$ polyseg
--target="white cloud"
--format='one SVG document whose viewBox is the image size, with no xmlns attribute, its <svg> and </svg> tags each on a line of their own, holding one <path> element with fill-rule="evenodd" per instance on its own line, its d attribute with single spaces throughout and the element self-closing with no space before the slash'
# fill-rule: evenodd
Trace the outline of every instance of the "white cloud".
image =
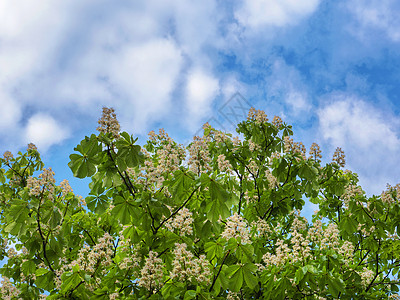
<svg viewBox="0 0 400 300">
<path fill-rule="evenodd" d="M 1 93 L 1 90 L 0 93 L 0 130 L 4 132 L 5 130 L 9 131 L 10 129 L 15 128 L 22 116 L 21 105 L 20 105 L 6 93 Z"/>
<path fill-rule="evenodd" d="M 302 18 L 312 14 L 317 8 L 319 4 L 319 0 L 301 0 L 303 1 L 295 0 L 243 0 L 242 5 L 238 7 L 237 11 L 235 13 L 236 18 L 246 27 L 255 28 L 271 25 L 276 26 L 284 26 L 290 24 L 294 24 Z"/>
<path fill-rule="evenodd" d="M 27 105 L 34 103 L 32 99 L 21 99 L 21 95 L 28 95 L 32 97 L 33 91 L 24 83 L 27 78 L 39 79 L 37 75 L 45 69 L 51 62 L 57 47 L 64 37 L 62 33 L 67 27 L 67 17 L 70 12 L 71 4 L 59 3 L 49 0 L 36 2 L 28 0 L 1 0 L 0 6 L 0 125 L 2 140 L 7 142 L 6 147 L 15 148 L 25 143 L 25 139 L 36 139 L 42 148 L 46 148 L 53 143 L 42 134 L 36 133 L 31 128 L 48 128 L 34 117 L 28 124 L 26 135 L 20 133 L 25 130 L 20 122 Z M 63 132 L 56 131 L 54 137 L 56 141 L 62 139 L 63 135 L 56 135 Z"/>
<path fill-rule="evenodd" d="M 163 38 L 158 38 L 139 45 L 131 45 L 123 47 L 120 52 L 114 54 L 112 57 L 113 62 L 109 65 L 108 74 L 112 83 L 122 94 L 128 97 L 128 101 L 121 105 L 121 116 L 124 120 L 125 124 L 136 131 L 143 133 L 147 128 L 149 122 L 159 119 L 169 113 L 171 102 L 171 94 L 176 86 L 178 78 L 183 62 L 183 58 L 180 50 L 171 39 Z M 126 105 L 129 109 L 122 109 Z"/>
<path fill-rule="evenodd" d="M 239 81 L 235 75 L 231 75 L 227 77 L 226 77 L 221 84 L 221 92 L 224 97 L 225 100 L 228 100 L 237 93 L 245 94 L 245 93 L 248 88 L 244 83 Z"/>
<path fill-rule="evenodd" d="M 289 90 L 289 91 L 284 99 L 285 102 L 290 105 L 290 106 L 292 110 L 295 114 L 303 112 L 305 110 L 310 108 L 310 103 L 309 105 L 306 93 L 294 90 Z"/>
<path fill-rule="evenodd" d="M 51 146 L 55 144 L 59 144 L 70 136 L 70 131 L 57 122 L 54 118 L 49 115 L 41 113 L 37 113 L 29 119 L 25 129 L 25 142 L 28 143 L 32 142 L 38 147 L 39 151 L 45 151 Z"/>
<path fill-rule="evenodd" d="M 347 6 L 350 12 L 355 16 L 359 23 L 352 31 L 356 35 L 364 39 L 373 36 L 375 41 L 376 34 L 371 34 L 371 29 L 376 29 L 384 32 L 388 38 L 395 42 L 400 42 L 400 19 L 398 15 L 399 3 L 397 0 L 352 0 L 347 3 Z"/>
<path fill-rule="evenodd" d="M 324 138 L 330 140 L 335 144 L 344 145 L 350 141 L 359 148 L 367 149 L 377 145 L 385 148 L 391 151 L 398 149 L 400 145 L 400 141 L 396 133 L 382 116 L 364 101 L 352 98 L 336 101 L 331 104 L 326 106 L 318 111 L 322 133 Z"/>
<path fill-rule="evenodd" d="M 219 92 L 219 83 L 217 79 L 211 74 L 205 71 L 200 68 L 196 68 L 188 74 L 186 89 L 186 106 L 188 113 L 186 119 L 190 128 L 194 128 L 199 126 L 198 122 L 205 117 L 207 113 L 211 114 L 211 105 L 213 101 Z"/>
<path fill-rule="evenodd" d="M 369 193 L 379 194 L 385 187 L 386 183 L 398 180 L 398 170 L 392 166 L 400 164 L 400 159 L 398 156 L 400 149 L 400 143 L 399 132 L 394 131 L 395 125 L 398 121 L 391 116 L 385 115 L 368 103 L 357 98 L 343 95 L 332 96 L 331 102 L 319 109 L 317 113 L 319 118 L 320 132 L 323 139 L 329 144 L 332 151 L 337 147 L 342 147 L 346 153 L 347 167 L 360 175 L 362 186 Z"/>
<path fill-rule="evenodd" d="M 41 66 L 45 65 L 58 43 L 64 37 L 61 33 L 66 25 L 67 16 L 69 12 L 68 6 L 64 3 L 55 3 L 50 0 L 45 0 L 37 2 L 26 0 L 2 0 L 0 3 L 0 39 L 1 43 L 0 52 L 0 84 L 13 84 L 15 80 L 19 80 L 30 72 L 39 70 Z"/>
<path fill-rule="evenodd" d="M 310 110 L 312 106 L 308 94 L 307 89 L 302 79 L 300 72 L 295 68 L 286 64 L 284 60 L 278 59 L 273 62 L 270 75 L 266 79 L 266 90 L 270 99 L 278 99 L 273 102 L 284 103 L 288 106 L 285 110 L 290 116 L 299 117 L 299 116 L 308 117 L 304 112 Z"/>
<path fill-rule="evenodd" d="M 218 10 L 216 0 L 191 1 L 181 0 L 179 1 L 174 1 L 175 5 L 174 13 L 175 21 L 175 36 L 183 51 L 191 57 L 189 58 L 197 64 L 207 65 L 207 67 L 211 66 L 211 63 L 207 55 L 206 47 L 217 47 L 224 42 L 218 31 L 218 24 L 224 13 L 224 11 Z"/>
</svg>

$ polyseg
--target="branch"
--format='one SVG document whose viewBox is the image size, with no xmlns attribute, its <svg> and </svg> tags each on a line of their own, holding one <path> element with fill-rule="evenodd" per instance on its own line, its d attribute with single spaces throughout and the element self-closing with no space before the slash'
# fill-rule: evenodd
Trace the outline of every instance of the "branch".
<svg viewBox="0 0 400 300">
<path fill-rule="evenodd" d="M 134 198 L 135 196 L 135 192 L 129 184 L 127 180 L 123 175 L 119 169 L 112 155 L 111 150 L 109 145 L 107 145 L 107 153 L 116 168 L 118 173 L 124 182 L 125 186 L 127 187 L 129 191 L 132 195 Z"/>
<path fill-rule="evenodd" d="M 196 188 L 196 189 L 192 191 L 192 192 L 188 198 L 180 207 L 176 210 L 167 218 L 163 220 L 159 226 L 155 228 L 155 232 L 153 233 L 157 233 L 157 232 L 164 224 L 166 222 L 174 216 L 187 204 L 194 194 L 198 189 L 199 187 Z"/>
<path fill-rule="evenodd" d="M 287 184 L 290 174 L 290 172 L 292 164 L 292 160 L 291 160 L 289 165 L 288 170 L 287 176 L 285 182 L 280 186 L 282 187 L 286 184 Z"/>
<path fill-rule="evenodd" d="M 229 254 L 231 250 L 229 250 L 226 254 L 218 271 L 217 275 L 215 276 L 214 277 L 212 284 L 209 290 L 209 292 L 211 292 L 219 275 L 222 269 L 222 265 L 223 266 L 225 261 Z"/>
<path fill-rule="evenodd" d="M 370 283 L 366 290 L 367 291 L 371 288 L 374 282 L 378 276 L 381 272 L 379 272 L 379 253 L 378 255 L 381 246 L 381 242 L 382 241 L 378 240 L 378 249 L 377 249 L 375 258 L 376 262 L 376 269 L 374 277 Z"/>
<path fill-rule="evenodd" d="M 37 215 L 37 221 L 38 229 L 40 236 L 42 240 L 43 252 L 44 258 L 45 258 L 48 265 L 51 271 L 55 274 L 55 272 L 51 265 L 51 264 L 47 256 L 46 247 L 47 245 L 46 240 L 44 237 L 43 233 L 41 229 L 40 220 L 40 201 L 39 204 Z"/>
</svg>

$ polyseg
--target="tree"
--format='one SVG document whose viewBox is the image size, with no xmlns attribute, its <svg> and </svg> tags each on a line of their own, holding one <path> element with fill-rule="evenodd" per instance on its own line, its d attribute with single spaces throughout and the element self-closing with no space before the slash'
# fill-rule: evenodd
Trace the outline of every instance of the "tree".
<svg viewBox="0 0 400 300">
<path fill-rule="evenodd" d="M 357 174 L 344 170 L 344 154 L 338 147 L 332 162 L 322 166 L 319 146 L 313 143 L 307 158 L 304 144 L 292 141 L 292 128 L 276 116 L 270 123 L 264 112 L 251 109 L 247 119 L 239 124 L 237 130 L 243 140 L 205 125 L 203 137 L 196 137 L 186 149 L 172 140 L 163 130 L 150 132 L 148 142 L 142 147 L 136 144 L 137 140 L 125 132 L 121 132 L 113 109 L 104 108 L 97 135 L 84 138 L 70 156 L 69 167 L 77 178 L 91 177 L 90 194 L 84 198 L 76 196 L 66 180 L 57 187 L 51 168 L 45 168 L 34 145 L 30 144 L 27 151 L 15 157 L 8 151 L 1 160 L 0 185 L 1 214 L 0 257 L 9 259 L 0 270 L 2 276 L 1 299 L 204 299 L 377 299 L 396 297 L 399 282 L 396 278 L 400 264 L 400 243 L 398 234 L 400 229 L 400 185 L 390 187 L 379 196 L 368 197 L 358 184 Z M 299 214 L 307 199 L 320 207 L 310 221 Z"/>
</svg>

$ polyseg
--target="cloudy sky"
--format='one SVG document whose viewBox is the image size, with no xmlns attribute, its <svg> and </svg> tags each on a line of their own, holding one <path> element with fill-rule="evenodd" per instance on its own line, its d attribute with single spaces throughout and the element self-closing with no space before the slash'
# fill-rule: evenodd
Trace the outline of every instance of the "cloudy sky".
<svg viewBox="0 0 400 300">
<path fill-rule="evenodd" d="M 250 0 L 223 1 L 219 0 L 186 1 L 180 0 L 113 1 L 101 0 L 34 1 L 28 0 L 0 0 L 0 151 L 10 150 L 14 152 L 26 149 L 27 142 L 34 142 L 38 147 L 46 164 L 56 170 L 57 179 L 72 178 L 66 163 L 73 148 L 83 137 L 95 131 L 102 106 L 111 106 L 115 108 L 123 129 L 145 140 L 148 132 L 163 127 L 177 141 L 184 143 L 208 120 L 216 128 L 231 130 L 245 108 L 253 107 L 264 110 L 271 118 L 277 114 L 294 126 L 295 141 L 303 141 L 308 148 L 314 141 L 322 145 L 324 157 L 329 161 L 337 145 L 346 152 L 347 168 L 359 173 L 363 188 L 369 193 L 380 193 L 387 183 L 394 184 L 400 182 L 400 17 L 400 2 L 395 0 Z M 85 193 L 84 186 L 72 181 L 78 192 Z"/>
</svg>

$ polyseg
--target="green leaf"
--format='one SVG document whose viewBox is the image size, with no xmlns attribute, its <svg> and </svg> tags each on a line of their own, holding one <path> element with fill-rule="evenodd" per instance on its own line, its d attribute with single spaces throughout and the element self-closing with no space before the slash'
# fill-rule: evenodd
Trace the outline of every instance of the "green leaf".
<svg viewBox="0 0 400 300">
<path fill-rule="evenodd" d="M 247 285 L 250 289 L 254 289 L 255 287 L 258 283 L 258 281 L 256 277 L 253 273 L 256 272 L 257 268 L 257 266 L 251 263 L 246 263 L 243 267 L 243 273 L 244 279 Z"/>
<path fill-rule="evenodd" d="M 244 275 L 243 274 L 243 270 L 239 265 L 239 268 L 232 276 L 230 280 L 230 286 L 232 291 L 236 292 L 240 291 L 241 288 L 243 284 Z"/>
<path fill-rule="evenodd" d="M 340 292 L 344 292 L 345 288 L 345 287 L 344 283 L 342 279 L 338 278 L 327 277 L 327 280 L 329 291 L 334 297 L 338 297 L 338 296 Z"/>
<path fill-rule="evenodd" d="M 109 205 L 108 201 L 108 197 L 105 195 L 98 195 L 96 196 L 89 196 L 85 199 L 87 204 L 88 209 L 95 213 L 99 214 L 103 214 L 108 207 Z"/>
<path fill-rule="evenodd" d="M 296 272 L 295 273 L 295 277 L 294 279 L 296 284 L 299 284 L 302 279 L 303 279 L 305 274 L 306 274 L 307 270 L 306 272 L 303 272 L 304 267 L 302 268 L 298 268 Z"/>
<path fill-rule="evenodd" d="M 36 268 L 36 264 L 31 260 L 27 260 L 29 261 L 25 261 L 21 266 L 22 269 L 24 274 L 31 274 L 35 273 Z"/>
<path fill-rule="evenodd" d="M 218 257 L 216 258 L 222 257 L 223 246 L 220 244 L 216 242 L 208 242 L 204 245 L 204 249 L 207 254 L 207 258 L 208 260 L 212 260 L 213 258 Z"/>
<path fill-rule="evenodd" d="M 46 290 L 50 290 L 54 287 L 54 283 L 53 278 L 54 277 L 53 273 L 46 269 L 47 273 L 43 273 L 42 275 L 35 274 L 37 275 L 35 282 L 35 285 L 39 288 L 41 288 Z M 45 272 L 43 271 L 38 272 L 40 271 L 38 270 L 46 270 L 44 269 L 39 269 L 35 272 L 40 273 Z"/>
<path fill-rule="evenodd" d="M 78 273 L 74 273 L 68 272 L 62 275 L 63 282 L 61 286 L 61 292 L 65 293 L 77 287 L 77 286 L 81 281 L 81 279 Z"/>
<path fill-rule="evenodd" d="M 119 168 L 122 172 L 128 167 L 133 168 L 140 165 L 144 163 L 144 156 L 141 150 L 141 146 L 137 145 L 134 145 L 137 139 L 134 140 L 132 136 L 125 132 L 121 133 L 122 139 L 120 139 L 116 142 L 116 146 L 118 150 L 118 152 L 116 160 Z"/>
<path fill-rule="evenodd" d="M 70 161 L 68 165 L 72 171 L 74 176 L 79 178 L 83 178 L 92 176 L 96 171 L 96 164 L 100 163 L 102 151 L 100 144 L 99 144 L 95 135 L 90 136 L 92 137 L 85 137 L 78 146 L 73 149 L 81 154 L 74 153 L 70 155 Z"/>
<path fill-rule="evenodd" d="M 187 300 L 195 298 L 197 294 L 196 291 L 192 290 L 188 290 L 188 292 L 187 290 L 184 296 L 184 300 Z"/>
<path fill-rule="evenodd" d="M 40 268 L 36 270 L 35 275 L 37 276 L 41 276 L 48 273 L 49 272 L 51 271 L 43 268 Z"/>
<path fill-rule="evenodd" d="M 225 220 L 230 214 L 230 210 L 226 204 L 230 199 L 230 195 L 219 183 L 214 180 L 210 179 L 208 185 L 210 196 L 210 201 L 207 203 L 206 208 L 207 215 L 212 222 L 217 222 L 220 216 Z"/>
<path fill-rule="evenodd" d="M 121 224 L 126 225 L 130 223 L 131 221 L 131 217 L 136 218 L 138 218 L 138 216 L 135 212 L 134 201 L 130 200 L 127 200 L 120 196 L 116 196 L 114 200 L 114 204 L 115 206 L 112 211 L 113 216 L 114 215 L 120 220 Z"/>
<path fill-rule="evenodd" d="M 8 224 L 4 229 L 5 232 L 10 233 L 15 232 L 15 230 L 13 230 L 21 224 L 17 224 L 16 222 L 12 222 Z M 18 229 L 19 231 L 19 228 Z"/>
<path fill-rule="evenodd" d="M 240 269 L 242 267 L 239 265 L 232 265 L 228 267 L 225 272 L 226 276 L 230 277 Z"/>
<path fill-rule="evenodd" d="M 187 173 L 182 171 L 182 170 L 178 170 L 174 172 L 174 177 L 170 180 L 165 183 L 170 184 L 171 188 L 169 188 L 169 189 L 174 197 L 181 197 L 187 193 L 193 185 L 194 181 L 194 179 Z"/>
<path fill-rule="evenodd" d="M 58 208 L 57 207 L 53 207 L 53 208 L 49 222 L 51 229 L 53 229 L 59 225 L 61 221 L 62 216 L 61 215 Z"/>
<path fill-rule="evenodd" d="M 239 244 L 236 253 L 237 257 L 243 262 L 251 261 L 253 260 L 254 248 L 251 244 Z"/>
</svg>

